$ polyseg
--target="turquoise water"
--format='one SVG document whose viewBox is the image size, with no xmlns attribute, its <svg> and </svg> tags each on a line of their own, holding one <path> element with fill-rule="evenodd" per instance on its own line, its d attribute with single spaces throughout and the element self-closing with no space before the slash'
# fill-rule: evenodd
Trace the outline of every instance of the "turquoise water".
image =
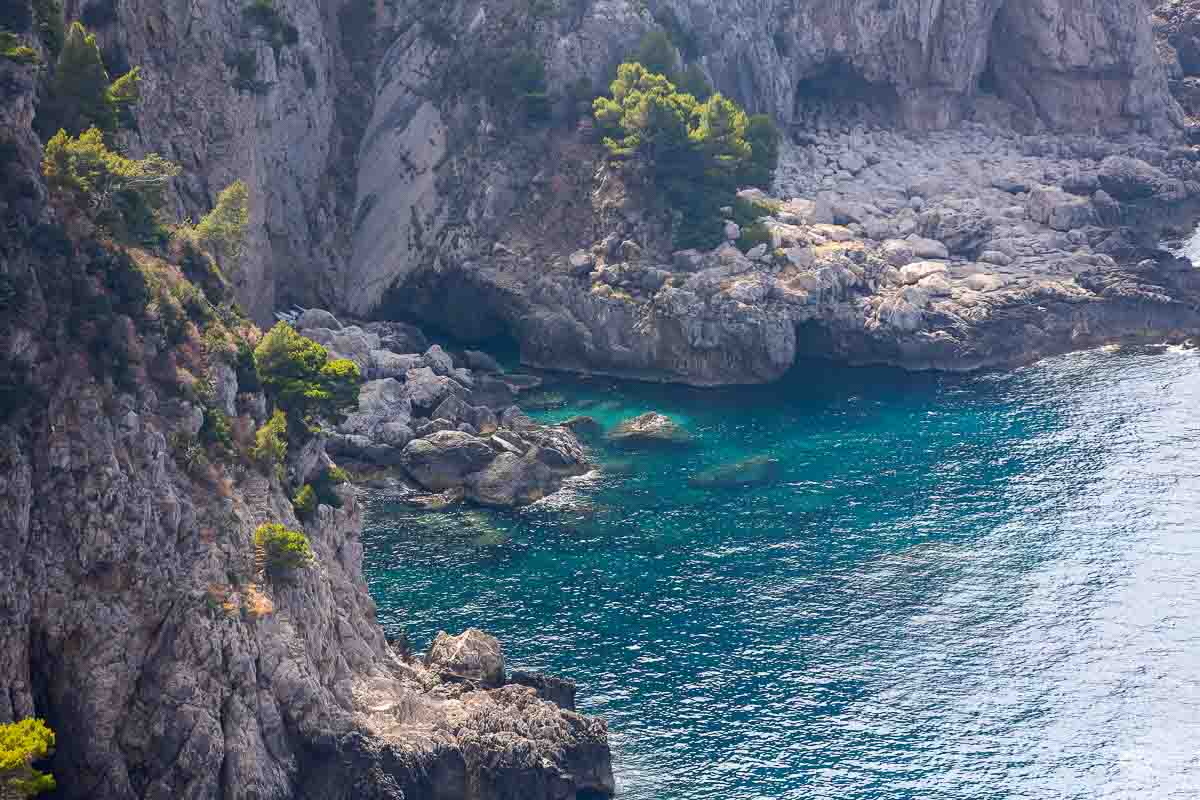
<svg viewBox="0 0 1200 800">
<path fill-rule="evenodd" d="M 807 364 L 772 388 L 702 391 L 604 381 L 552 385 L 562 406 L 534 414 L 551 422 L 583 412 L 608 425 L 651 408 L 668 413 L 698 436 L 694 449 L 595 452 L 610 470 L 529 509 L 508 515 L 466 510 L 447 515 L 417 515 L 379 496 L 369 503 L 366 568 L 383 626 L 424 648 L 438 628 L 482 627 L 502 639 L 510 665 L 566 675 L 579 682 L 581 709 L 609 719 L 620 797 L 639 800 L 762 800 L 782 798 L 1200 798 L 1200 356 L 1193 352 L 1145 349 L 1074 354 L 1001 375 L 952 377 Z M 778 458 L 780 471 L 770 484 L 728 489 L 693 488 L 687 479 L 706 468 L 757 455 Z"/>
</svg>

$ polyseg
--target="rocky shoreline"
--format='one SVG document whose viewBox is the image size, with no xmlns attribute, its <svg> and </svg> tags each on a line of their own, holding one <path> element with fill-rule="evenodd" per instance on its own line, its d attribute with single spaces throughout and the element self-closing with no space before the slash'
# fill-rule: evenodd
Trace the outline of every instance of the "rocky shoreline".
<svg viewBox="0 0 1200 800">
<path fill-rule="evenodd" d="M 456 330 L 457 314 L 448 317 L 427 301 L 438 292 L 471 296 L 495 327 L 520 341 L 522 362 L 533 367 L 704 386 L 774 381 L 801 358 L 955 371 L 1018 366 L 1045 356 L 1120 341 L 1178 341 L 1200 334 L 1200 279 L 1192 265 L 1159 248 L 1161 238 L 1184 235 L 1200 207 L 1200 152 L 1136 137 L 1107 141 L 1085 137 L 1000 135 L 974 122 L 921 137 L 851 126 L 814 136 L 786 151 L 773 196 L 743 191 L 743 200 L 754 204 L 769 239 L 745 252 L 734 245 L 742 230 L 727 222 L 729 243 L 711 252 L 664 250 L 640 207 L 624 198 L 602 238 L 566 256 L 550 254 L 538 261 L 536 245 L 498 248 L 488 259 L 416 281 L 409 291 L 426 316 Z"/>
</svg>

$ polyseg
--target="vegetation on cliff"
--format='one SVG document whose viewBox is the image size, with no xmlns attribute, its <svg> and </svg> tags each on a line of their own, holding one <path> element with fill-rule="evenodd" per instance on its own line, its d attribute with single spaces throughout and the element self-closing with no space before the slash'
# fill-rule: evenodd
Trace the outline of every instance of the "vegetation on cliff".
<svg viewBox="0 0 1200 800">
<path fill-rule="evenodd" d="M 654 188 L 679 216 L 674 235 L 678 247 L 713 247 L 722 240 L 721 208 L 733 204 L 739 184 L 768 182 L 778 157 L 778 140 L 769 119 L 759 118 L 753 124 L 740 106 L 717 92 L 702 103 L 694 95 L 680 91 L 668 77 L 633 61 L 621 65 L 606 97 L 596 99 L 593 112 L 604 134 L 604 143 L 614 160 L 633 162 L 645 169 Z"/>
<path fill-rule="evenodd" d="M 255 545 L 267 574 L 274 578 L 286 578 L 296 570 L 306 567 L 314 558 L 309 541 L 303 533 L 288 529 L 284 525 L 277 523 L 265 523 L 257 528 L 255 535 Z"/>
<path fill-rule="evenodd" d="M 32 797 L 55 788 L 56 782 L 52 775 L 34 769 L 33 764 L 46 758 L 54 751 L 55 735 L 42 719 L 28 718 L 17 722 L 0 725 L 0 797 Z"/>
<path fill-rule="evenodd" d="M 275 404 L 294 422 L 306 422 L 312 415 L 336 419 L 357 402 L 359 387 L 362 381 L 361 371 L 354 362 L 344 359 L 331 360 L 326 349 L 316 342 L 301 335 L 286 323 L 280 322 L 265 335 L 255 350 L 254 358 L 261 384 Z"/>
<path fill-rule="evenodd" d="M 109 76 L 94 35 L 88 33 L 81 23 L 75 22 L 68 31 L 45 97 L 39 109 L 36 125 L 43 138 L 48 138 L 61 130 L 76 135 L 95 127 L 110 135 L 130 122 L 129 110 L 140 98 L 141 69 L 136 66 L 114 81 Z"/>
</svg>

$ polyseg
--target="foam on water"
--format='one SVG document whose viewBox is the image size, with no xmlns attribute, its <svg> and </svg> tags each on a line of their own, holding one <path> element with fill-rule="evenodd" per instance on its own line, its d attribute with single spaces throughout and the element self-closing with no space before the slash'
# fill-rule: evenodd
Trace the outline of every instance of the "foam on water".
<svg viewBox="0 0 1200 800">
<path fill-rule="evenodd" d="M 371 499 L 365 540 L 367 573 L 384 627 L 424 647 L 438 628 L 483 627 L 502 639 L 511 665 L 548 671 L 578 680 L 582 710 L 609 718 L 620 796 L 637 800 L 764 800 L 768 798 L 1194 798 L 1200 794 L 1200 359 L 1194 351 L 1124 348 L 1058 357 L 1009 374 L 951 377 L 806 364 L 775 387 L 705 391 L 601 381 L 556 384 L 565 405 L 536 414 L 548 422 L 587 413 L 607 426 L 648 409 L 667 412 L 697 435 L 694 448 L 595 452 L 608 471 L 576 482 L 562 495 L 519 512 L 414 513 L 380 498 Z M 779 460 L 778 474 L 767 484 L 720 490 L 690 486 L 689 476 L 758 454 Z"/>
</svg>

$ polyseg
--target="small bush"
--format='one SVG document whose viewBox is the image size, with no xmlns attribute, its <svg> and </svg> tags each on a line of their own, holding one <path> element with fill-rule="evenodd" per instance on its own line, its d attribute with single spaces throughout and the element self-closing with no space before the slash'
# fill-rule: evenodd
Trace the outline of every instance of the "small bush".
<svg viewBox="0 0 1200 800">
<path fill-rule="evenodd" d="M 249 195 L 247 186 L 243 181 L 237 180 L 221 191 L 213 209 L 200 220 L 195 229 L 196 236 L 199 244 L 215 256 L 222 266 L 235 267 L 243 254 L 249 222 Z"/>
<path fill-rule="evenodd" d="M 0 30 L 0 57 L 22 64 L 37 64 L 40 60 L 35 50 L 22 43 L 16 35 L 8 31 Z"/>
<path fill-rule="evenodd" d="M 251 453 L 253 459 L 262 466 L 272 468 L 278 477 L 282 476 L 284 462 L 287 456 L 288 447 L 287 430 L 287 419 L 282 411 L 277 410 L 268 422 L 263 425 L 255 434 L 255 444 Z"/>
<path fill-rule="evenodd" d="M 0 797 L 30 797 L 56 789 L 56 782 L 52 775 L 35 770 L 32 765 L 49 757 L 54 751 L 56 740 L 54 732 L 40 719 L 28 718 L 17 722 L 0 724 Z"/>
<path fill-rule="evenodd" d="M 292 500 L 293 507 L 298 517 L 302 519 L 309 519 L 316 512 L 318 503 L 317 493 L 311 484 L 305 484 Z"/>
<path fill-rule="evenodd" d="M 204 421 L 200 433 L 200 440 L 206 444 L 219 450 L 224 454 L 232 453 L 234 449 L 234 440 L 228 415 L 222 410 L 207 404 L 204 410 Z"/>
<path fill-rule="evenodd" d="M 208 457 L 203 447 L 197 438 L 182 431 L 177 431 L 169 436 L 168 443 L 172 451 L 176 462 L 186 473 L 195 478 L 205 476 L 210 465 Z"/>
<path fill-rule="evenodd" d="M 761 244 L 765 244 L 769 249 L 773 241 L 769 230 L 766 225 L 757 222 L 743 228 L 740 236 L 736 243 L 737 247 L 744 253 L 747 253 L 755 247 Z"/>
<path fill-rule="evenodd" d="M 342 508 L 342 500 L 335 490 L 336 485 L 349 482 L 349 475 L 336 466 L 332 466 L 321 473 L 315 480 L 313 486 L 316 498 L 319 503 L 335 508 Z"/>
<path fill-rule="evenodd" d="M 302 533 L 288 529 L 278 523 L 265 523 L 257 528 L 255 535 L 255 545 L 263 560 L 266 572 L 273 577 L 279 578 L 286 577 L 296 570 L 306 567 L 313 561 L 314 557 L 307 537 Z"/>
<path fill-rule="evenodd" d="M 336 465 L 332 465 L 326 470 L 325 475 L 331 484 L 336 485 L 350 483 L 352 479 L 348 471 Z"/>
</svg>

